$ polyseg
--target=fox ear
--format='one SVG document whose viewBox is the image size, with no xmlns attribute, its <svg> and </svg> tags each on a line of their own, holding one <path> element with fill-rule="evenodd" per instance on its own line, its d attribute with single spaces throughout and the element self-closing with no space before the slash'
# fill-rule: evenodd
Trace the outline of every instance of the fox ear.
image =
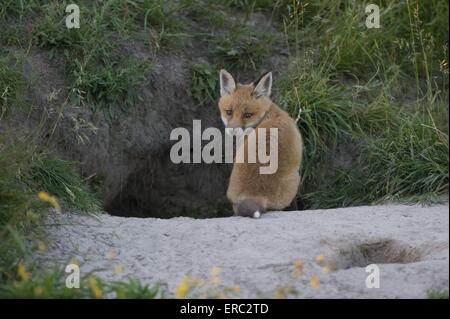
<svg viewBox="0 0 450 319">
<path fill-rule="evenodd" d="M 220 92 L 221 96 L 233 93 L 236 88 L 236 84 L 234 79 L 230 73 L 223 69 L 221 70 L 220 71 Z"/>
<path fill-rule="evenodd" d="M 272 83 L 272 72 L 270 72 L 263 74 L 255 83 L 255 88 L 252 94 L 256 97 L 254 98 L 266 97 L 270 97 L 271 93 Z"/>
</svg>

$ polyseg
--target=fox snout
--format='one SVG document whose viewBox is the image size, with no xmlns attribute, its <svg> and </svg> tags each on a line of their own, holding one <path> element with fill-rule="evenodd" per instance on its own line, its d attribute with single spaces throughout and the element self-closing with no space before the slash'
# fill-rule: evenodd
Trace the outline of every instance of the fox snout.
<svg viewBox="0 0 450 319">
<path fill-rule="evenodd" d="M 238 123 L 223 123 L 225 124 L 225 128 L 236 129 L 240 129 L 244 130 L 245 128 L 242 124 Z"/>
<path fill-rule="evenodd" d="M 224 119 L 221 120 L 223 121 L 225 128 L 225 132 L 230 135 L 236 135 L 236 136 L 240 135 L 244 132 L 246 128 L 245 127 L 242 123 L 228 121 Z"/>
</svg>

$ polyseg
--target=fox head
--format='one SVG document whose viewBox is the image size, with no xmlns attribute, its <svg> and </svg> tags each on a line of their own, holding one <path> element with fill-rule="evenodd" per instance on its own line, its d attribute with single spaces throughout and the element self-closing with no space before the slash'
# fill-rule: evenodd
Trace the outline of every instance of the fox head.
<svg viewBox="0 0 450 319">
<path fill-rule="evenodd" d="M 240 128 L 244 130 L 251 127 L 256 128 L 261 122 L 270 108 L 272 102 L 270 98 L 272 83 L 272 72 L 266 73 L 253 83 L 245 85 L 237 84 L 231 74 L 224 70 L 220 70 L 220 92 L 221 96 L 219 102 L 219 107 L 223 124 L 228 128 Z"/>
</svg>

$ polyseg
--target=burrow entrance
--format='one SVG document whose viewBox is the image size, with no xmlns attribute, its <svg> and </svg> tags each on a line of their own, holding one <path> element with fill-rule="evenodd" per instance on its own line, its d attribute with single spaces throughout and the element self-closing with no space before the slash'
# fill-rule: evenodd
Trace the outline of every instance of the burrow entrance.
<svg viewBox="0 0 450 319">
<path fill-rule="evenodd" d="M 365 267 L 371 264 L 386 264 L 397 263 L 404 264 L 417 262 L 422 260 L 423 254 L 419 248 L 391 239 L 382 239 L 373 241 L 360 243 L 341 248 L 335 262 L 335 269 L 347 269 L 355 267 Z"/>
<path fill-rule="evenodd" d="M 232 215 L 232 209 L 226 197 L 226 192 L 231 165 L 217 164 L 201 164 L 179 165 L 172 163 L 168 155 L 155 157 L 141 163 L 122 183 L 120 190 L 105 206 L 105 210 L 112 215 L 127 217 L 145 217 L 168 218 L 184 216 L 184 217 L 203 218 L 225 217 Z"/>
</svg>

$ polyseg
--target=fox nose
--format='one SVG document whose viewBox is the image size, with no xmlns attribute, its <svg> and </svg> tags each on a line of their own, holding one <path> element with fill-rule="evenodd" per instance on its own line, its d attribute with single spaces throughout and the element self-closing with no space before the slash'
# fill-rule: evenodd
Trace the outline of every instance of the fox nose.
<svg viewBox="0 0 450 319">
<path fill-rule="evenodd" d="M 226 133 L 232 135 L 241 135 L 243 131 L 243 129 L 242 125 L 238 124 L 228 123 L 228 125 L 226 125 Z"/>
<path fill-rule="evenodd" d="M 242 129 L 243 127 L 239 124 L 235 124 L 231 123 L 230 125 L 230 122 L 227 126 L 227 128 L 230 128 L 235 129 L 240 128 Z"/>
</svg>

